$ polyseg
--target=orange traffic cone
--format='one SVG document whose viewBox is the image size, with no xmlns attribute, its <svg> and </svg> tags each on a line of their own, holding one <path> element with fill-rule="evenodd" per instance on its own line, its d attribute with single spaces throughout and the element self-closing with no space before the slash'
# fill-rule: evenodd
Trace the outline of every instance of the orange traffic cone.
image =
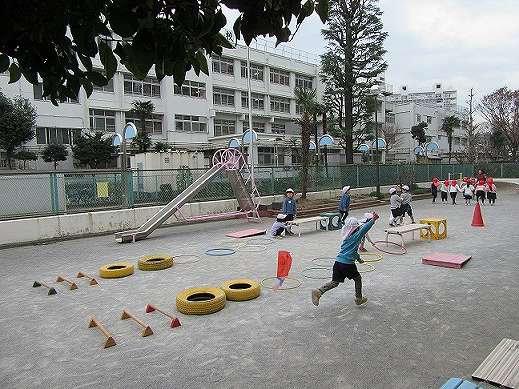
<svg viewBox="0 0 519 389">
<path fill-rule="evenodd" d="M 472 223 L 471 225 L 475 227 L 484 227 L 484 224 L 481 212 L 481 210 L 479 202 L 477 202 L 475 207 L 473 215 Z"/>
</svg>

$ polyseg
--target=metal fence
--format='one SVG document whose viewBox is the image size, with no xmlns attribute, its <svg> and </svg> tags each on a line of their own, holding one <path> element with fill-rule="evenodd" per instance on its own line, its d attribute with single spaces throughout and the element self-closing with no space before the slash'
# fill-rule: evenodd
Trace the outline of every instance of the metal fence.
<svg viewBox="0 0 519 389">
<path fill-rule="evenodd" d="M 0 176 L 0 219 L 6 219 L 35 216 L 137 207 L 164 204 L 170 201 L 204 173 L 205 169 L 184 169 L 171 170 L 128 171 L 124 178 L 119 171 L 85 171 L 41 173 L 8 173 Z M 309 171 L 309 191 L 320 191 L 340 188 L 345 185 L 356 187 L 371 187 L 376 185 L 376 167 L 372 165 L 361 165 L 323 166 L 312 166 Z M 388 185 L 402 183 L 427 182 L 434 176 L 441 178 L 447 178 L 449 174 L 468 176 L 474 175 L 476 167 L 470 164 L 406 164 L 392 165 L 380 165 L 380 185 Z M 282 167 L 255 167 L 256 184 L 261 195 L 281 194 L 288 186 L 300 191 L 301 185 L 301 166 L 284 166 Z M 222 171 L 196 195 L 192 201 L 207 201 L 233 198 L 232 188 Z M 494 177 L 519 177 L 519 163 L 489 163 L 476 166 Z"/>
</svg>

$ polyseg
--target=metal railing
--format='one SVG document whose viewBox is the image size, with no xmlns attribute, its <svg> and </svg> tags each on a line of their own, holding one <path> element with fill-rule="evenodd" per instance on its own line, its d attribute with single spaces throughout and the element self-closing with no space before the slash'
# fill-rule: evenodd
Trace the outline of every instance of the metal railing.
<svg viewBox="0 0 519 389">
<path fill-rule="evenodd" d="M 129 208 L 156 205 L 164 205 L 174 198 L 204 173 L 207 169 L 186 169 L 167 170 L 127 171 L 127 180 L 122 180 L 121 171 L 101 170 L 60 172 L 0 173 L 0 219 L 6 220 L 14 218 L 41 216 L 125 208 L 123 194 L 126 194 Z M 447 178 L 449 174 L 457 177 L 460 173 L 465 176 L 474 175 L 476 168 L 484 169 L 489 175 L 497 178 L 512 177 L 519 177 L 519 163 L 484 163 L 476 166 L 469 164 L 388 164 L 380 165 L 380 185 L 387 185 L 399 183 L 427 182 L 434 176 L 441 178 Z M 320 165 L 309 168 L 309 182 L 308 191 L 320 191 L 340 188 L 345 185 L 356 187 L 372 187 L 376 185 L 376 171 L 374 165 L 356 165 L 326 166 Z M 282 194 L 289 186 L 300 192 L 301 185 L 301 167 L 292 165 L 275 167 L 255 167 L 256 184 L 261 195 Z M 208 183 L 195 197 L 192 201 L 198 202 L 233 198 L 232 187 L 222 172 Z"/>
</svg>

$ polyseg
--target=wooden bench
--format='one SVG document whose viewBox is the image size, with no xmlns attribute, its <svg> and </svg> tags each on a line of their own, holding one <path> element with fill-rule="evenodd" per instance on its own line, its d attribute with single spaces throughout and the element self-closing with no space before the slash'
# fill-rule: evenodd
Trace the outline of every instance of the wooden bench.
<svg viewBox="0 0 519 389">
<path fill-rule="evenodd" d="M 299 226 L 300 224 L 309 223 L 315 223 L 316 229 L 317 230 L 321 229 L 320 228 L 321 222 L 325 221 L 326 227 L 327 232 L 328 230 L 328 222 L 329 218 L 327 217 L 319 216 L 315 216 L 313 217 L 299 218 L 292 221 L 288 221 L 286 224 Z M 298 230 L 298 234 L 299 238 L 301 236 L 301 232 L 299 231 Z"/>
<path fill-rule="evenodd" d="M 402 242 L 402 246 L 404 246 L 403 234 L 411 232 L 414 241 L 414 231 L 420 231 L 424 229 L 428 231 L 428 236 L 431 237 L 432 235 L 431 226 L 428 224 L 422 224 L 414 223 L 412 224 L 402 225 L 400 226 L 389 228 L 385 230 L 386 234 L 386 242 L 390 234 L 399 235 Z"/>
</svg>

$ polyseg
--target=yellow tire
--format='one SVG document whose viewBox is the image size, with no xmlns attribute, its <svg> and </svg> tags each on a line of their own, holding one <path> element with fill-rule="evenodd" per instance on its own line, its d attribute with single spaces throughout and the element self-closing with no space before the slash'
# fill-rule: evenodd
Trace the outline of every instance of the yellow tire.
<svg viewBox="0 0 519 389">
<path fill-rule="evenodd" d="M 245 301 L 254 299 L 258 297 L 261 292 L 261 288 L 260 284 L 256 281 L 248 279 L 232 279 L 234 280 L 224 281 L 220 287 L 224 292 L 227 300 L 236 301 Z"/>
<path fill-rule="evenodd" d="M 103 278 L 120 278 L 128 276 L 134 273 L 134 267 L 132 264 L 125 262 L 115 262 L 117 263 L 112 263 L 102 266 L 99 270 L 99 275 Z"/>
<path fill-rule="evenodd" d="M 173 266 L 173 259 L 171 256 L 161 255 L 149 255 L 141 257 L 138 261 L 138 269 L 145 271 L 152 271 L 161 270 L 169 268 Z"/>
<path fill-rule="evenodd" d="M 202 315 L 214 313 L 224 308 L 226 300 L 225 294 L 220 288 L 206 287 L 196 287 L 187 289 L 179 293 L 176 298 L 176 307 L 179 312 L 189 315 Z"/>
</svg>

